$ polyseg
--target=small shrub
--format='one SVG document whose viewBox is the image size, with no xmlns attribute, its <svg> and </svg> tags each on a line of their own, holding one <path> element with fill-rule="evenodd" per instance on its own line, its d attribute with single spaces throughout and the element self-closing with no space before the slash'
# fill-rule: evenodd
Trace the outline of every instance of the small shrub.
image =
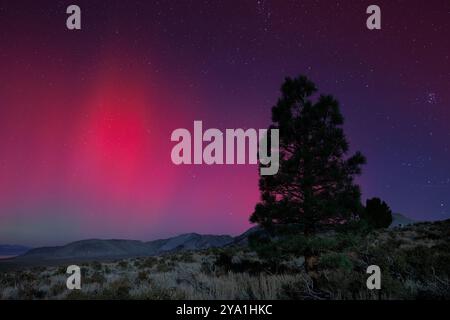
<svg viewBox="0 0 450 320">
<path fill-rule="evenodd" d="M 127 278 L 121 278 L 111 283 L 105 288 L 101 294 L 101 298 L 104 299 L 116 299 L 120 300 L 129 299 L 130 297 L 131 284 Z"/>
<path fill-rule="evenodd" d="M 149 278 L 148 279 L 148 275 L 145 271 L 141 271 L 138 273 L 137 280 L 139 282 L 143 282 L 148 280 Z"/>
<path fill-rule="evenodd" d="M 326 269 L 343 269 L 347 271 L 351 271 L 353 268 L 353 264 L 351 260 L 345 255 L 344 254 L 331 252 L 332 253 L 328 253 L 324 254 L 320 257 L 319 264 L 320 267 Z"/>
<path fill-rule="evenodd" d="M 389 227 L 393 220 L 392 216 L 392 212 L 388 205 L 385 202 L 378 198 L 373 198 L 366 201 L 366 206 L 361 215 L 363 219 L 367 221 L 369 224 L 375 228 L 385 228 Z"/>
<path fill-rule="evenodd" d="M 141 266 L 143 268 L 152 268 L 158 263 L 158 259 L 154 257 L 147 257 L 142 261 Z"/>
<path fill-rule="evenodd" d="M 99 271 L 95 271 L 90 277 L 86 277 L 85 279 L 85 283 L 96 283 L 103 284 L 106 280 L 105 276 L 100 272 Z"/>
<path fill-rule="evenodd" d="M 83 292 L 80 290 L 70 290 L 66 297 L 67 300 L 86 300 L 90 298 L 91 298 L 88 294 Z"/>
<path fill-rule="evenodd" d="M 50 295 L 53 296 L 57 296 L 64 292 L 67 288 L 65 283 L 58 283 L 50 287 Z"/>
<path fill-rule="evenodd" d="M 93 262 L 91 265 L 92 268 L 97 271 L 102 270 L 102 264 L 99 262 Z"/>
<path fill-rule="evenodd" d="M 156 270 L 157 272 L 164 273 L 169 272 L 173 270 L 173 264 L 170 264 L 163 261 L 160 261 L 157 265 Z"/>
<path fill-rule="evenodd" d="M 194 263 L 195 261 L 194 257 L 193 256 L 192 252 L 186 252 L 182 254 L 180 258 L 181 261 L 187 263 Z"/>
</svg>

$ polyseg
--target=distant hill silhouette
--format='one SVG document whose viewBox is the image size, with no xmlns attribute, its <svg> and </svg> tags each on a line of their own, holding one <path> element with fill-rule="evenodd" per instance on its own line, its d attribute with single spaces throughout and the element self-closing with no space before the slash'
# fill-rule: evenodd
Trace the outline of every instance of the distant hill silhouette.
<svg viewBox="0 0 450 320">
<path fill-rule="evenodd" d="M 30 248 L 28 247 L 17 245 L 0 245 L 0 256 L 15 256 L 23 254 L 30 250 Z"/>
<path fill-rule="evenodd" d="M 23 262 L 32 263 L 36 261 L 43 262 L 47 261 L 80 260 L 97 260 L 152 256 L 175 251 L 199 250 L 216 247 L 223 247 L 233 245 L 244 246 L 248 244 L 248 236 L 256 232 L 262 232 L 260 227 L 256 226 L 249 229 L 240 235 L 233 237 L 226 235 L 202 235 L 195 233 L 184 234 L 166 239 L 162 239 L 146 242 L 134 240 L 124 240 L 114 239 L 108 240 L 92 239 L 73 242 L 63 246 L 45 247 L 30 249 L 26 247 L 0 245 L 0 255 L 9 256 L 19 255 L 12 260 L 18 263 Z M 393 221 L 390 227 L 400 227 L 415 223 L 416 222 L 400 214 L 393 214 Z"/>
</svg>

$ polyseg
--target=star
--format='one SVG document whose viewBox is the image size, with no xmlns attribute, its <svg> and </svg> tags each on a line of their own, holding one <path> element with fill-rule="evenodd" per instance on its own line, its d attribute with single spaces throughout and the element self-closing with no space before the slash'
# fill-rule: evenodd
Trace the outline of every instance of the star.
<svg viewBox="0 0 450 320">
<path fill-rule="evenodd" d="M 437 97 L 436 93 L 432 92 L 431 92 L 427 94 L 426 102 L 429 104 L 436 104 L 437 102 Z"/>
</svg>

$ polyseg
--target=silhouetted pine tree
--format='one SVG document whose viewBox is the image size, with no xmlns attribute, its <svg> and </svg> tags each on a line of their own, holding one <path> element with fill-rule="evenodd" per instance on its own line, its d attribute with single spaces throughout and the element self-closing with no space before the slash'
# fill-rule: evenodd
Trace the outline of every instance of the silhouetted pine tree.
<svg viewBox="0 0 450 320">
<path fill-rule="evenodd" d="M 270 229 L 272 225 L 303 224 L 305 235 L 314 233 L 318 224 L 331 218 L 341 218 L 356 214 L 361 205 L 359 188 L 354 182 L 354 177 L 361 173 L 361 167 L 365 162 L 365 158 L 359 151 L 346 159 L 349 147 L 342 126 L 344 120 L 340 110 L 338 101 L 329 95 L 321 95 L 314 101 L 310 100 L 317 90 L 315 84 L 303 76 L 293 79 L 287 77 L 281 88 L 281 97 L 272 109 L 272 128 L 279 128 L 280 138 L 280 167 L 277 175 L 260 177 L 259 186 L 261 194 L 261 202 L 257 204 L 254 213 L 250 216 L 250 221 Z"/>
</svg>

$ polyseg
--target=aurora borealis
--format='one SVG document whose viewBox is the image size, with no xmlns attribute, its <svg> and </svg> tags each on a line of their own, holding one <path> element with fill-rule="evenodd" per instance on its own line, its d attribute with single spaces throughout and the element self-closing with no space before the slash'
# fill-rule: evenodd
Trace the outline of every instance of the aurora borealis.
<svg viewBox="0 0 450 320">
<path fill-rule="evenodd" d="M 420 1 L 376 1 L 382 9 L 382 30 L 370 31 L 365 28 L 365 8 L 372 2 L 294 0 L 276 1 L 233 0 L 229 1 L 118 1 L 14 1 L 0 0 L 0 242 L 33 245 L 53 245 L 86 238 L 123 238 L 149 240 L 189 232 L 217 234 L 237 234 L 249 228 L 248 218 L 258 199 L 258 167 L 253 165 L 213 166 L 175 166 L 170 159 L 171 148 L 170 133 L 177 128 L 190 128 L 194 120 L 202 120 L 205 126 L 217 128 L 266 128 L 270 122 L 270 109 L 276 102 L 283 77 L 305 74 L 316 83 L 321 93 L 333 94 L 339 101 L 346 120 L 345 129 L 353 150 L 361 150 L 369 160 L 360 179 L 364 198 L 379 196 L 395 211 L 420 221 L 450 218 L 450 39 L 450 3 L 444 0 Z M 82 30 L 70 31 L 65 28 L 66 7 L 74 2 L 82 9 Z"/>
</svg>

